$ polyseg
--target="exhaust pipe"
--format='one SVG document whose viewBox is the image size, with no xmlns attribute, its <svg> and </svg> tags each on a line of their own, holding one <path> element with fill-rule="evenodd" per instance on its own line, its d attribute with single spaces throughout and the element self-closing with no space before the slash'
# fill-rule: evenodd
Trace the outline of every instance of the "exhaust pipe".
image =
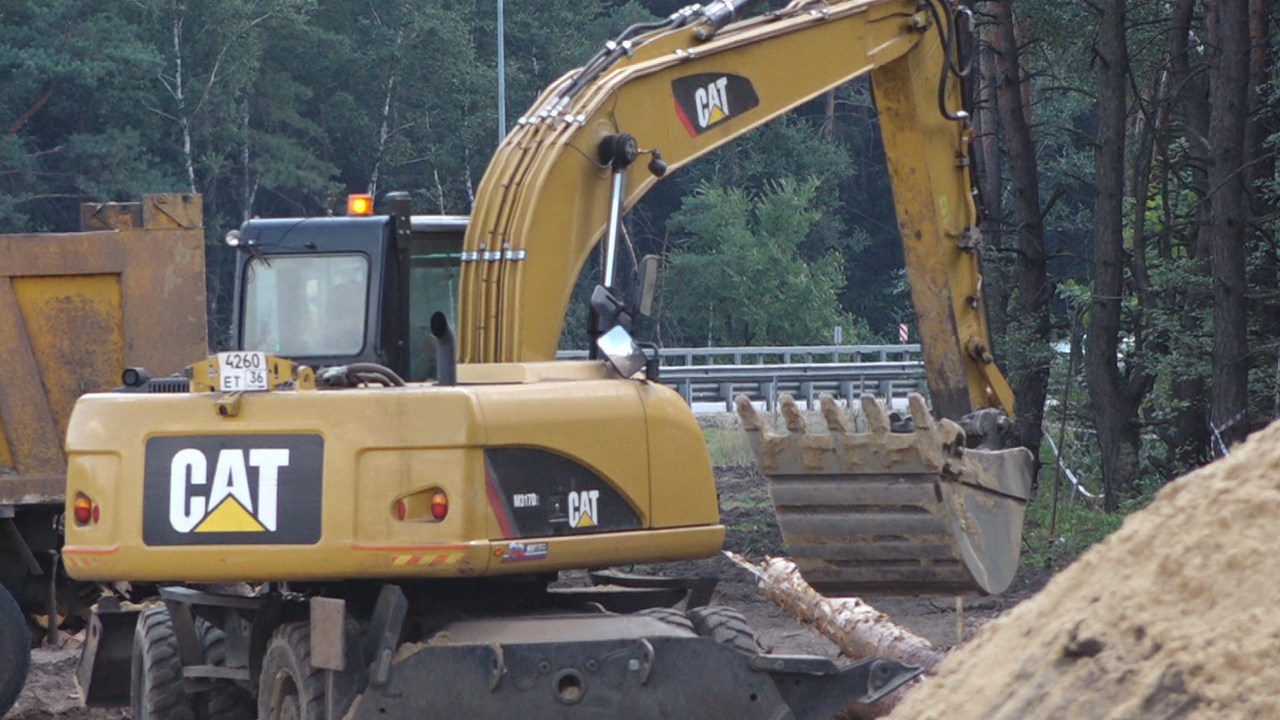
<svg viewBox="0 0 1280 720">
<path fill-rule="evenodd" d="M 457 384 L 457 365 L 454 336 L 444 313 L 438 311 L 432 314 L 430 322 L 430 329 L 437 342 L 437 350 L 436 354 L 438 374 L 437 385 L 444 386 L 452 386 Z"/>
</svg>

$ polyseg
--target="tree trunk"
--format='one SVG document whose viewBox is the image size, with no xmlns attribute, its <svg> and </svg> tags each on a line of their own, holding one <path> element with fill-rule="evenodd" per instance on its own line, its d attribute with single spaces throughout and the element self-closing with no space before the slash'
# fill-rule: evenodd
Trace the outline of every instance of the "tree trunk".
<svg viewBox="0 0 1280 720">
<path fill-rule="evenodd" d="M 178 17 L 173 21 L 172 32 L 172 41 L 175 58 L 175 68 L 174 79 L 170 90 L 176 105 L 176 117 L 181 130 L 185 171 L 189 192 L 193 194 L 198 192 L 196 184 L 194 152 L 192 133 L 192 120 L 188 111 L 183 75 L 183 17 Z"/>
<path fill-rule="evenodd" d="M 818 631 L 834 643 L 845 657 L 856 660 L 874 656 L 922 667 L 927 675 L 945 655 L 928 640 L 897 624 L 888 616 L 856 597 L 828 598 L 815 591 L 801 576 L 794 563 L 785 558 L 768 558 L 759 566 L 734 553 L 726 552 L 728 559 L 756 576 L 762 593 L 780 608 Z M 842 720 L 867 720 L 888 715 L 902 698 L 920 679 L 916 678 L 871 705 L 851 705 L 836 715 Z"/>
<path fill-rule="evenodd" d="M 1193 229 L 1186 242 L 1188 252 L 1202 274 L 1208 275 L 1207 178 L 1204 169 L 1208 162 L 1207 140 L 1209 123 L 1209 109 L 1205 73 L 1192 71 L 1191 58 L 1196 55 L 1191 48 L 1196 0 L 1178 0 L 1173 9 L 1169 45 L 1169 58 L 1172 92 L 1181 122 L 1182 134 L 1189 148 L 1188 168 L 1193 192 L 1198 200 L 1192 225 Z M 1173 393 L 1176 406 L 1182 408 L 1174 417 L 1165 439 L 1180 468 L 1191 468 L 1203 463 L 1209 456 L 1208 441 L 1207 378 L 1195 375 L 1174 384 Z M 1169 307 L 1206 307 L 1211 300 L 1200 292 L 1183 288 L 1167 290 Z M 1202 332 L 1194 316 L 1184 313 L 1181 332 L 1190 337 Z M 1171 227 L 1178 219 L 1166 213 L 1166 227 Z M 1172 202 L 1170 192 L 1163 194 L 1166 205 Z M 1172 262 L 1171 250 L 1166 257 Z"/>
<path fill-rule="evenodd" d="M 1120 498 L 1134 495 L 1139 468 L 1137 398 L 1132 397 L 1118 367 L 1125 257 L 1123 219 L 1127 60 L 1124 0 L 1101 1 L 1095 55 L 1098 70 L 1098 131 L 1095 155 L 1094 258 L 1091 316 L 1088 332 L 1085 365 L 1091 401 L 1094 409 L 1101 452 L 1105 510 L 1117 511 Z"/>
<path fill-rule="evenodd" d="M 243 143 L 241 150 L 241 222 L 246 222 L 253 217 L 253 209 L 260 183 L 260 179 L 256 175 L 253 168 L 252 140 L 253 136 L 250 107 L 251 100 L 246 96 L 241 109 L 241 128 L 243 135 Z"/>
<path fill-rule="evenodd" d="M 1248 434 L 1247 399 L 1248 352 L 1245 241 L 1247 218 L 1247 191 L 1243 169 L 1248 106 L 1249 52 L 1248 0 L 1209 0 L 1206 4 L 1206 20 L 1210 51 L 1210 116 L 1209 143 L 1211 149 L 1209 170 L 1210 200 L 1210 225 L 1213 233 L 1211 249 L 1214 318 L 1213 367 L 1213 391 L 1211 401 L 1211 417 L 1220 451 Z"/>
<path fill-rule="evenodd" d="M 731 561 L 755 575 L 763 594 L 781 608 L 818 631 L 837 645 L 845 656 L 855 660 L 878 656 L 908 664 L 920 665 L 928 673 L 945 656 L 930 641 L 893 622 L 891 618 L 857 597 L 828 598 L 815 591 L 801 576 L 795 564 L 786 558 L 768 558 L 764 563 L 757 565 L 733 553 L 725 553 Z"/>
<path fill-rule="evenodd" d="M 832 90 L 825 93 L 824 100 L 823 122 L 820 130 L 820 134 L 824 141 L 831 143 L 835 142 L 836 134 L 836 91 Z"/>
<path fill-rule="evenodd" d="M 1018 405 L 1017 432 L 1019 443 L 1038 457 L 1042 431 L 1042 421 L 1049 376 L 1049 301 L 1053 291 L 1047 280 L 1043 219 L 1041 211 L 1038 182 L 1038 168 L 1028 109 L 1023 102 L 1022 77 L 1012 2 L 1002 1 L 987 3 L 997 23 L 994 38 L 1000 77 L 997 94 L 1001 127 L 1009 162 L 1012 201 L 1010 211 L 1017 247 L 1017 293 L 1012 311 L 1020 323 L 1019 334 L 1028 354 L 1026 368 L 1011 379 Z"/>
<path fill-rule="evenodd" d="M 998 74 L 992 42 L 995 26 L 989 23 L 979 27 L 976 56 L 973 109 L 975 136 L 973 158 L 982 216 L 982 229 L 986 244 L 997 252 L 1003 252 L 1005 246 L 1000 145 L 1000 132 L 996 94 Z M 989 323 L 994 344 L 1007 333 L 1009 293 L 1004 282 L 988 283 L 986 293 L 989 311 Z"/>
<path fill-rule="evenodd" d="M 381 173 L 382 164 L 388 152 L 393 132 L 392 126 L 394 101 L 396 96 L 398 77 L 399 72 L 397 68 L 399 62 L 400 50 L 404 40 L 404 32 L 397 32 L 393 55 L 394 66 L 389 70 L 385 85 L 384 100 L 381 113 L 377 143 L 377 149 L 367 185 L 367 192 L 371 195 L 376 197 Z"/>
<path fill-rule="evenodd" d="M 1259 183 L 1275 176 L 1276 170 L 1275 154 L 1267 147 L 1268 138 L 1280 132 L 1280 126 L 1273 112 L 1263 112 L 1267 102 L 1263 92 L 1272 63 L 1268 56 L 1268 41 L 1271 31 L 1267 0 L 1250 0 L 1249 32 L 1250 36 L 1250 122 L 1246 157 L 1252 159 L 1247 176 L 1251 193 L 1251 218 L 1274 216 L 1279 209 L 1273 201 L 1273 194 L 1257 191 Z M 1273 223 L 1261 223 L 1253 227 L 1261 235 L 1254 251 L 1259 258 L 1259 267 L 1251 286 L 1257 288 L 1280 288 L 1280 261 Z M 1257 338 L 1280 339 L 1280 312 L 1275 297 L 1259 301 L 1250 311 L 1258 323 Z"/>
</svg>

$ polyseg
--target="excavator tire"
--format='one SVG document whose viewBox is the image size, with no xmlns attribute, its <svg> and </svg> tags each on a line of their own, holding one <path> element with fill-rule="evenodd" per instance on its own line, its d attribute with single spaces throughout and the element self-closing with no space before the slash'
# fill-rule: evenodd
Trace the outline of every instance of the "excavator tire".
<svg viewBox="0 0 1280 720">
<path fill-rule="evenodd" d="M 131 701 L 132 717 L 141 720 L 153 719 L 194 720 L 200 717 L 200 703 L 204 703 L 206 720 L 249 720 L 254 717 L 255 708 L 247 692 L 240 688 L 216 688 L 197 695 L 186 694 L 182 679 L 182 668 L 171 616 L 166 606 L 143 610 L 136 625 L 132 658 Z M 196 630 L 201 643 L 204 660 L 207 664 L 221 665 L 225 658 L 225 637 L 221 630 L 202 618 L 195 618 Z"/>
<path fill-rule="evenodd" d="M 155 607 L 142 611 L 135 628 L 131 667 L 131 717 L 135 720 L 194 720 L 198 717 L 193 697 L 186 694 L 183 687 L 181 663 L 171 617 L 166 607 Z"/>
<path fill-rule="evenodd" d="M 759 654 L 761 649 L 752 630 L 742 614 L 730 608 L 721 606 L 704 606 L 689 611 L 689 617 L 697 633 L 702 636 L 708 637 L 721 644 L 751 655 Z"/>
<path fill-rule="evenodd" d="M 258 719 L 263 720 L 323 720 L 325 711 L 324 694 L 324 673 L 311 665 L 310 626 L 308 622 L 296 622 L 283 625 L 276 629 L 263 657 L 258 696 Z"/>
<path fill-rule="evenodd" d="M 206 698 L 206 720 L 251 720 L 256 717 L 256 705 L 246 688 L 226 686 L 206 691 L 199 697 Z M 218 666 L 224 663 L 226 655 L 226 638 L 222 630 L 201 618 L 196 618 L 196 626 L 200 639 L 204 660 L 207 664 Z"/>
<path fill-rule="evenodd" d="M 664 607 L 648 608 L 637 612 L 637 614 L 651 617 L 671 626 L 696 634 L 697 632 L 693 622 L 687 614 L 677 609 Z"/>
<path fill-rule="evenodd" d="M 25 683 L 30 663 L 31 638 L 24 615 L 14 599 L 4 587 L 0 585 L 0 717 L 4 716 L 16 701 Z"/>
<path fill-rule="evenodd" d="M 829 595 L 929 595 L 996 594 L 1008 587 L 1018 567 L 1022 525 L 1035 463 L 1026 449 L 969 449 L 965 431 L 952 420 L 934 421 L 922 396 L 909 395 L 912 425 L 906 432 L 894 431 L 884 409 L 873 396 L 863 396 L 862 405 L 868 432 L 854 432 L 845 413 L 829 395 L 820 397 L 827 432 L 811 431 L 805 416 L 790 396 L 780 396 L 779 405 L 786 429 L 779 433 L 762 420 L 746 397 L 737 398 L 737 409 L 769 488 L 784 541 L 803 578 L 817 591 Z"/>
</svg>

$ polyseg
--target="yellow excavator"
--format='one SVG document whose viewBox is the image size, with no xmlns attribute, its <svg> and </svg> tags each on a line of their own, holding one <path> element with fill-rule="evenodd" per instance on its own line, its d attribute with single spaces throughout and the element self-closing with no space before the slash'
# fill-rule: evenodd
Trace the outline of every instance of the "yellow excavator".
<svg viewBox="0 0 1280 720">
<path fill-rule="evenodd" d="M 594 587 L 565 587 L 557 571 L 710 557 L 723 542 L 712 472 L 698 426 L 680 397 L 656 381 L 656 354 L 630 338 L 630 320 L 647 309 L 652 263 L 643 263 L 636 296 L 623 298 L 614 277 L 621 216 L 661 176 L 851 78 L 872 75 L 935 409 L 944 417 L 979 420 L 936 420 L 914 399 L 914 430 L 893 433 L 875 403 L 866 403 L 870 432 L 854 433 L 829 403 L 826 432 L 811 432 L 792 407 L 787 433 L 776 434 L 743 408 L 789 544 L 819 588 L 904 593 L 1000 592 L 1013 576 L 1031 464 L 1026 450 L 992 448 L 1014 399 L 991 358 L 977 257 L 980 238 L 967 165 L 971 133 L 960 100 L 956 39 L 965 19 L 948 0 L 797 1 L 776 12 L 744 18 L 760 0 L 722 0 L 629 29 L 546 91 L 500 146 L 479 188 L 471 218 L 413 215 L 406 196 L 392 196 L 388 215 L 250 221 L 227 238 L 239 251 L 234 350 L 195 363 L 179 378 L 149 378 L 140 368 L 126 372 L 124 391 L 80 398 L 68 429 L 66 568 L 77 579 L 156 586 L 163 604 L 140 609 L 108 596 L 98 603 L 79 675 L 88 703 L 131 703 L 134 717 L 386 718 L 391 717 L 825 717 L 846 704 L 875 701 L 918 670 L 874 657 L 854 664 L 761 653 L 740 615 L 707 604 L 705 583 L 609 573 Z M 554 362 L 572 284 L 595 246 L 603 244 L 603 277 L 592 297 L 593 360 Z"/>
</svg>

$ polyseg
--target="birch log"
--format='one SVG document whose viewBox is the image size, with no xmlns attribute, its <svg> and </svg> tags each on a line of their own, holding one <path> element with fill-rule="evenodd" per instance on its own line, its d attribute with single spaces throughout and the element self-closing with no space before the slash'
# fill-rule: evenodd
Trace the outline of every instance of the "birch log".
<svg viewBox="0 0 1280 720">
<path fill-rule="evenodd" d="M 945 656 L 926 639 L 894 623 L 890 617 L 858 598 L 828 598 L 817 592 L 805 582 L 793 563 L 785 558 L 768 558 L 759 566 L 734 553 L 725 552 L 733 562 L 756 575 L 763 593 L 778 606 L 794 615 L 803 622 L 812 626 L 829 639 L 848 657 L 855 660 L 875 656 L 923 667 L 927 674 Z"/>
<path fill-rule="evenodd" d="M 893 622 L 891 618 L 858 598 L 829 598 L 820 594 L 805 582 L 790 559 L 769 557 L 760 566 L 736 554 L 725 550 L 725 555 L 733 562 L 756 576 L 763 593 L 778 606 L 814 628 L 833 642 L 846 657 L 856 660 L 874 656 L 922 667 L 927 675 L 944 656 L 928 640 Z M 870 720 L 888 715 L 904 695 L 922 681 L 922 675 L 872 704 L 847 706 L 836 717 L 840 720 Z"/>
</svg>

